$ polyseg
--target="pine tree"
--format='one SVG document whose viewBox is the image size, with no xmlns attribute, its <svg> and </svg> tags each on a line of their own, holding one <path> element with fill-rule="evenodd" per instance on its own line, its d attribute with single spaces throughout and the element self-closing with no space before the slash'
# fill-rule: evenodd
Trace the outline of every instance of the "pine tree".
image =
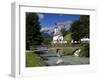
<svg viewBox="0 0 100 80">
<path fill-rule="evenodd" d="M 30 46 L 36 45 L 40 45 L 41 44 L 43 39 L 40 31 L 41 27 L 39 22 L 39 18 L 37 14 L 35 13 L 28 13 L 27 11 L 26 16 L 26 49 L 30 49 Z"/>
</svg>

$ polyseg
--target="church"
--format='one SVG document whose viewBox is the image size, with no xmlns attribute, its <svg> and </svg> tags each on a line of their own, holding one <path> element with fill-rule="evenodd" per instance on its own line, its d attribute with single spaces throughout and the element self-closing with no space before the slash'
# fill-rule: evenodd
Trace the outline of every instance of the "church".
<svg viewBox="0 0 100 80">
<path fill-rule="evenodd" d="M 55 27 L 54 30 L 53 41 L 63 41 L 63 37 L 61 31 L 62 30 L 58 27 Z"/>
</svg>

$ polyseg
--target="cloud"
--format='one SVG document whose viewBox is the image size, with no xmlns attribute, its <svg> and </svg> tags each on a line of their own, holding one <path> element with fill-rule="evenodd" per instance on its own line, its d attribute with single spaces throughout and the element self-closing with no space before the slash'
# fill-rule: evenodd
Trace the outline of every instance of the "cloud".
<svg viewBox="0 0 100 80">
<path fill-rule="evenodd" d="M 54 27 L 42 27 L 41 29 L 41 33 L 43 31 L 47 31 L 52 29 Z"/>
<path fill-rule="evenodd" d="M 38 15 L 40 19 L 43 19 L 44 17 L 44 15 L 40 13 Z"/>
<path fill-rule="evenodd" d="M 51 28 L 47 27 L 43 27 L 42 26 L 41 31 L 48 30 Z"/>
<path fill-rule="evenodd" d="M 42 26 L 41 31 L 48 30 L 50 29 L 47 27 L 43 27 Z"/>
</svg>

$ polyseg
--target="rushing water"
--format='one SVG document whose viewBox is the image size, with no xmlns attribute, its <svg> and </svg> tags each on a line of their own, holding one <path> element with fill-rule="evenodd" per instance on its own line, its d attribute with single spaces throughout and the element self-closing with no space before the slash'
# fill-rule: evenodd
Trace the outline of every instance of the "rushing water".
<svg viewBox="0 0 100 80">
<path fill-rule="evenodd" d="M 63 64 L 59 64 L 62 65 L 78 65 L 85 64 L 89 64 L 89 58 L 83 57 L 77 57 L 70 55 L 66 55 L 62 56 L 62 58 L 64 62 Z M 40 55 L 46 63 L 50 66 L 52 66 L 56 65 L 57 60 L 59 59 L 54 51 L 45 51 L 43 52 L 45 53 L 41 54 Z"/>
</svg>

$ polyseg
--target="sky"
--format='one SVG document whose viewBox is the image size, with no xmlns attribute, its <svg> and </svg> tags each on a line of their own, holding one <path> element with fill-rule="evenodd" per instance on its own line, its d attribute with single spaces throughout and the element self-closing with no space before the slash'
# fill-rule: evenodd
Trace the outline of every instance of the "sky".
<svg viewBox="0 0 100 80">
<path fill-rule="evenodd" d="M 44 13 L 38 13 L 40 23 L 42 28 L 46 27 L 44 28 L 50 28 L 54 26 L 54 24 L 58 23 L 59 22 L 70 21 L 74 21 L 79 19 L 80 17 L 80 15 L 66 14 L 58 14 Z"/>
</svg>

